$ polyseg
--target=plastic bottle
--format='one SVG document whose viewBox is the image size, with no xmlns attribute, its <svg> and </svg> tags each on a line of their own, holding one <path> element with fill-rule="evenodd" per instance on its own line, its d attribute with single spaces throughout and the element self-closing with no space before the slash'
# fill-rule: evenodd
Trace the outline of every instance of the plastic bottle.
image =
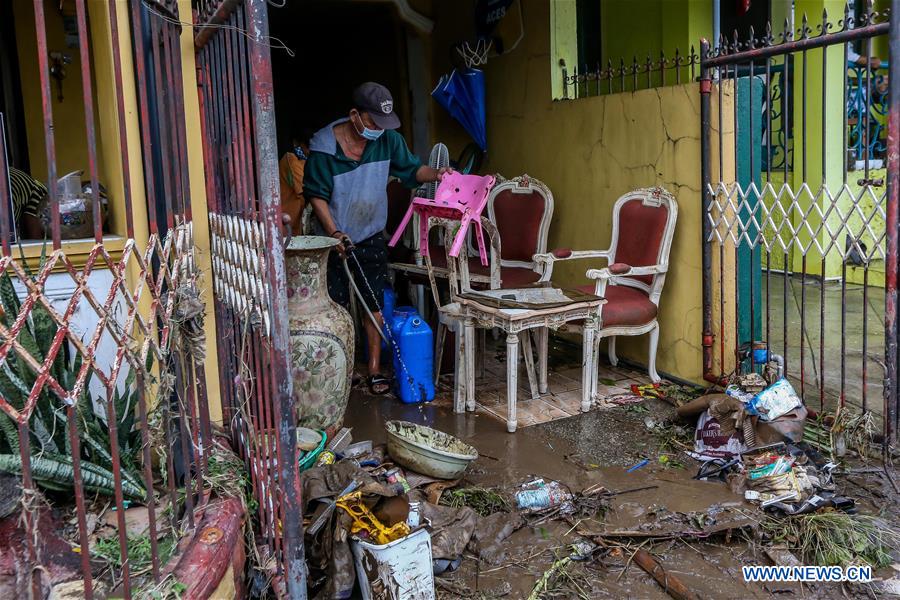
<svg viewBox="0 0 900 600">
<path fill-rule="evenodd" d="M 536 480 L 525 485 L 524 488 L 516 493 L 516 499 L 517 507 L 521 510 L 536 511 L 564 504 L 572 498 L 570 492 L 557 482 L 553 481 L 546 483 L 542 480 Z"/>
</svg>

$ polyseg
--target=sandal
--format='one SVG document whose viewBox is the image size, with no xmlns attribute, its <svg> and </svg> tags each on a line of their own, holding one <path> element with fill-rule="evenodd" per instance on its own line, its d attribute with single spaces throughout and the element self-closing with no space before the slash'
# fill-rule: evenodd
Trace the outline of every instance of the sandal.
<svg viewBox="0 0 900 600">
<path fill-rule="evenodd" d="M 366 382 L 370 393 L 377 396 L 384 395 L 390 392 L 390 380 L 379 373 L 368 377 L 367 376 Z M 384 386 L 384 389 L 380 391 L 376 391 L 376 386 Z"/>
</svg>

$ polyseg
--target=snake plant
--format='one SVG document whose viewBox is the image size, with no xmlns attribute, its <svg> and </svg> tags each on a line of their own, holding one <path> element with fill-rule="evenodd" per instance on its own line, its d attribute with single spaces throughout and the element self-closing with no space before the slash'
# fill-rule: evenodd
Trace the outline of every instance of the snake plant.
<svg viewBox="0 0 900 600">
<path fill-rule="evenodd" d="M 65 404 L 44 385 L 41 390 L 28 424 L 32 474 L 37 485 L 49 490 L 70 490 L 74 485 L 74 470 L 72 464 L 72 450 L 69 440 Z M 109 495 L 114 493 L 110 436 L 110 427 L 94 408 L 89 391 L 89 377 L 74 405 L 79 440 L 82 476 L 84 490 Z M 136 458 L 140 448 L 140 436 L 133 426 L 138 391 L 134 381 L 134 371 L 130 370 L 125 382 L 125 393 L 120 393 L 117 386 L 112 399 L 115 408 L 123 492 L 126 497 L 137 500 L 145 499 L 146 493 L 139 477 Z M 0 395 L 16 409 L 22 410 L 37 380 L 36 374 L 14 351 L 10 351 L 5 360 L 0 361 Z M 18 343 L 40 363 L 44 363 L 59 327 L 44 306 L 37 302 L 17 336 Z M 11 418 L 0 410 L 0 471 L 18 473 L 22 468 L 19 454 L 19 430 Z M 83 359 L 64 342 L 51 366 L 50 373 L 65 390 L 72 390 Z M 8 330 L 17 318 L 21 305 L 9 274 L 4 272 L 0 277 L 0 321 Z M 105 398 L 98 403 L 105 406 Z"/>
</svg>

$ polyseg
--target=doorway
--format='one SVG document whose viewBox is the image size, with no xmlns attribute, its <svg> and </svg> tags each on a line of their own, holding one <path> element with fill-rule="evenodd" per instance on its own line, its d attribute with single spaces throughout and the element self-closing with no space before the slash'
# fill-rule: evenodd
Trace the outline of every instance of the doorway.
<svg viewBox="0 0 900 600">
<path fill-rule="evenodd" d="M 292 135 L 305 132 L 309 134 L 346 115 L 351 107 L 351 93 L 356 86 L 365 81 L 375 81 L 384 85 L 391 91 L 402 123 L 399 131 L 407 140 L 411 140 L 411 100 L 407 59 L 405 28 L 392 4 L 342 1 L 314 0 L 305 2 L 290 2 L 281 8 L 270 6 L 268 10 L 271 35 L 283 41 L 293 52 L 294 56 L 278 51 L 271 53 L 279 150 L 284 152 L 289 150 Z"/>
</svg>

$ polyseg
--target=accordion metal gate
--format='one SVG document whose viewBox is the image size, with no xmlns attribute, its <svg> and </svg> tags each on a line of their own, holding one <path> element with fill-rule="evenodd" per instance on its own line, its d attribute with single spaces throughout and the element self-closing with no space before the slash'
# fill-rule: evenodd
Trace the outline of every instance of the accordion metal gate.
<svg viewBox="0 0 900 600">
<path fill-rule="evenodd" d="M 714 46 L 703 40 L 700 63 L 703 224 L 704 375 L 709 380 L 722 384 L 732 374 L 752 367 L 752 348 L 758 343 L 780 357 L 787 378 L 810 407 L 818 411 L 858 415 L 871 419 L 873 429 L 879 424 L 885 452 L 897 433 L 897 312 L 898 202 L 900 66 L 900 2 L 893 0 L 892 9 L 879 13 L 869 6 L 859 14 L 796 15 L 797 24 L 786 22 L 783 31 L 750 32 L 747 39 L 721 37 Z M 889 45 L 890 61 L 878 60 L 873 49 Z"/>
</svg>

